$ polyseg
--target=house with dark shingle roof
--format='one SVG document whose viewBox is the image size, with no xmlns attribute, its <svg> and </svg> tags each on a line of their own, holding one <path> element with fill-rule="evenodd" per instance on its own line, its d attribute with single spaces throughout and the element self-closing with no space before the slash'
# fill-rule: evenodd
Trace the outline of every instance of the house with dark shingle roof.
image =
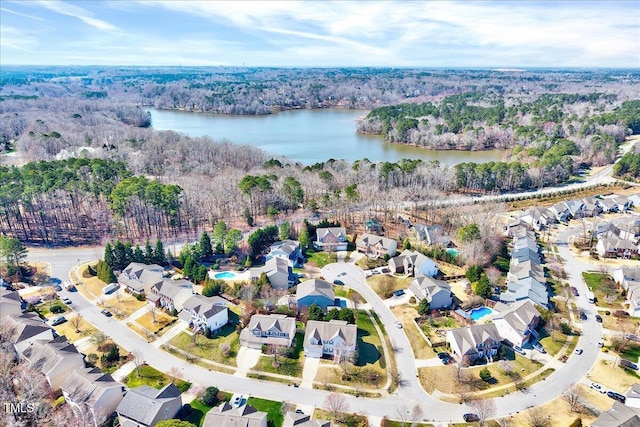
<svg viewBox="0 0 640 427">
<path fill-rule="evenodd" d="M 183 303 L 183 309 L 179 316 L 180 319 L 192 327 L 193 331 L 199 331 L 207 328 L 211 331 L 216 331 L 228 323 L 229 319 L 227 305 L 227 301 L 222 298 L 216 296 L 212 297 L 207 297 L 198 294 L 194 294 Z"/>
<path fill-rule="evenodd" d="M 0 287 L 0 318 L 3 318 L 8 315 L 15 314 L 19 315 L 19 314 L 23 313 L 26 305 L 22 299 L 17 291 L 12 291 L 7 289 L 3 287 Z"/>
<path fill-rule="evenodd" d="M 193 295 L 193 283 L 184 279 L 176 280 L 164 279 L 151 286 L 151 292 L 147 296 L 147 300 L 148 300 L 155 304 L 166 308 L 170 311 L 174 309 L 178 311 L 182 310 L 184 302 Z"/>
<path fill-rule="evenodd" d="M 401 254 L 390 259 L 388 265 L 392 272 L 397 273 L 403 273 L 409 276 L 417 277 L 420 274 L 433 277 L 437 275 L 438 271 L 438 268 L 435 262 L 421 253 L 416 251 L 405 249 Z"/>
<path fill-rule="evenodd" d="M 226 401 L 220 405 L 211 409 L 206 415 L 202 425 L 204 427 L 267 427 L 267 413 L 259 411 L 250 405 L 245 404 L 238 407 L 233 406 Z"/>
<path fill-rule="evenodd" d="M 607 411 L 600 413 L 597 419 L 590 424 L 591 427 L 640 427 L 640 413 L 636 408 L 632 408 L 616 401 L 611 408 Z"/>
<path fill-rule="evenodd" d="M 311 357 L 320 358 L 324 356 L 332 356 L 336 362 L 340 361 L 341 356 L 348 355 L 357 350 L 357 326 L 344 321 L 332 319 L 328 322 L 309 320 L 306 326 L 304 341 L 304 352 L 306 357 Z"/>
<path fill-rule="evenodd" d="M 431 309 L 443 309 L 452 307 L 452 298 L 451 287 L 446 281 L 435 279 L 428 276 L 420 275 L 413 279 L 413 280 L 409 287 L 418 301 L 426 298 L 429 302 Z"/>
<path fill-rule="evenodd" d="M 296 319 L 282 314 L 277 314 L 263 315 L 257 314 L 253 315 L 249 323 L 240 333 L 240 345 L 255 349 L 259 349 L 264 345 L 277 345 L 290 347 L 295 336 L 296 328 Z"/>
<path fill-rule="evenodd" d="M 292 267 L 289 262 L 289 260 L 281 257 L 274 257 L 265 262 L 265 266 L 255 267 L 250 269 L 250 277 L 253 282 L 257 282 L 262 274 L 263 273 L 266 275 L 272 288 L 277 289 L 287 289 L 296 283 L 297 283 L 297 277 L 293 273 Z"/>
<path fill-rule="evenodd" d="M 10 331 L 9 340 L 14 346 L 19 354 L 28 347 L 35 341 L 50 341 L 54 339 L 53 329 L 38 316 L 32 313 L 26 313 L 24 314 L 13 314 L 3 317 L 0 321 L 0 325 Z"/>
<path fill-rule="evenodd" d="M 362 253 L 371 258 L 377 258 L 386 256 L 393 257 L 396 253 L 397 245 L 397 241 L 381 236 L 365 233 L 359 239 L 356 244 L 356 248 L 358 252 Z"/>
<path fill-rule="evenodd" d="M 114 381 L 110 374 L 105 374 L 98 368 L 86 368 L 72 371 L 61 386 L 62 393 L 66 402 L 72 406 L 75 411 L 80 411 L 89 410 L 96 426 L 100 426 L 112 415 L 123 398 L 124 388 L 121 383 Z"/>
<path fill-rule="evenodd" d="M 129 390 L 117 407 L 116 410 L 121 427 L 149 427 L 153 426 L 160 421 L 174 418 L 178 413 L 182 407 L 181 394 L 180 390 L 172 383 L 171 383 L 159 390 L 149 386 L 145 385 Z"/>
<path fill-rule="evenodd" d="M 446 340 L 450 347 L 452 354 L 462 359 L 474 360 L 483 357 L 490 359 L 497 354 L 502 339 L 498 330 L 494 324 L 482 324 L 448 330 L 446 333 Z"/>
<path fill-rule="evenodd" d="M 333 285 L 321 279 L 311 279 L 300 283 L 297 287 L 296 292 L 296 301 L 298 313 L 308 309 L 314 303 L 320 306 L 325 313 L 328 307 L 335 306 L 335 295 Z"/>
<path fill-rule="evenodd" d="M 133 294 L 138 294 L 149 293 L 152 286 L 162 281 L 164 268 L 156 264 L 147 264 L 132 262 L 122 271 L 118 277 L 118 283 Z"/>
<path fill-rule="evenodd" d="M 345 227 L 332 227 L 328 228 L 318 228 L 316 231 L 316 240 L 314 243 L 320 250 L 328 252 L 343 251 L 347 250 L 348 243 L 346 231 Z"/>
<path fill-rule="evenodd" d="M 42 372 L 45 376 L 54 395 L 59 393 L 62 384 L 71 371 L 85 368 L 84 356 L 78 351 L 74 345 L 67 342 L 65 337 L 61 336 L 49 341 L 41 341 L 35 340 L 21 352 L 22 357 L 30 368 Z"/>
</svg>

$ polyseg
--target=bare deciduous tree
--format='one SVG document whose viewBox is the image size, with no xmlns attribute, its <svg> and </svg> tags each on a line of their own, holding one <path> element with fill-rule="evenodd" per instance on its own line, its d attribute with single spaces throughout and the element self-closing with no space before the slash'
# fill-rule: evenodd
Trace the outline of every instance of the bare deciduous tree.
<svg viewBox="0 0 640 427">
<path fill-rule="evenodd" d="M 80 331 L 79 326 L 80 328 L 81 320 L 81 316 L 78 312 L 78 314 L 70 318 L 69 322 L 70 324 L 74 329 L 76 333 L 79 333 Z"/>
<path fill-rule="evenodd" d="M 340 414 L 349 411 L 349 406 L 344 395 L 336 393 L 330 393 L 326 398 L 324 402 L 324 406 L 331 414 L 334 421 L 339 420 Z"/>
<path fill-rule="evenodd" d="M 582 396 L 578 385 L 575 384 L 570 387 L 566 389 L 562 396 L 564 400 L 568 403 L 571 412 L 578 412 L 580 409 Z"/>
<path fill-rule="evenodd" d="M 542 408 L 538 407 L 534 407 L 527 411 L 527 416 L 530 427 L 547 427 L 551 425 L 551 417 Z"/>
<path fill-rule="evenodd" d="M 413 408 L 410 415 L 411 425 L 413 427 L 424 417 L 424 413 L 422 408 L 419 404 L 415 404 Z"/>
<path fill-rule="evenodd" d="M 144 364 L 144 357 L 143 353 L 141 349 L 135 349 L 130 352 L 132 362 L 134 363 L 136 370 L 137 376 L 140 377 L 140 369 Z"/>
<path fill-rule="evenodd" d="M 480 425 L 484 426 L 487 421 L 495 416 L 496 412 L 496 407 L 495 403 L 493 399 L 475 399 L 471 404 L 475 411 L 478 416 Z"/>
<path fill-rule="evenodd" d="M 175 384 L 176 382 L 182 378 L 182 371 L 176 366 L 172 366 L 167 373 L 171 380 L 171 382 Z"/>
<path fill-rule="evenodd" d="M 410 421 L 410 414 L 409 410 L 406 405 L 402 405 L 396 408 L 396 415 L 402 426 L 403 427 L 407 427 Z"/>
</svg>

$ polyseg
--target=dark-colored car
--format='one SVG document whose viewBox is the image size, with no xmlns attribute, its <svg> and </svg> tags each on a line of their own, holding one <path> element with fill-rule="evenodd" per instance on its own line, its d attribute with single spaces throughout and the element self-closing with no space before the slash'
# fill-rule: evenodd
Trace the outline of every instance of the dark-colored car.
<svg viewBox="0 0 640 427">
<path fill-rule="evenodd" d="M 442 364 L 447 365 L 450 361 L 451 359 L 448 357 L 446 357 L 442 359 L 441 358 Z"/>
<path fill-rule="evenodd" d="M 394 296 L 400 296 L 405 294 L 405 291 L 402 289 L 400 289 L 394 292 Z"/>
<path fill-rule="evenodd" d="M 602 315 L 597 314 L 595 315 L 595 319 L 598 323 L 602 323 L 603 321 L 602 317 L 600 316 Z"/>
<path fill-rule="evenodd" d="M 337 279 L 332 282 L 336 285 L 344 286 L 344 282 L 340 280 Z"/>
<path fill-rule="evenodd" d="M 102 311 L 101 309 L 101 313 L 105 316 L 108 317 L 112 317 L 112 313 L 109 311 L 105 309 L 104 309 Z"/>
<path fill-rule="evenodd" d="M 587 316 L 585 312 L 581 311 L 580 314 L 580 319 L 583 320 L 587 320 Z"/>
<path fill-rule="evenodd" d="M 619 393 L 612 391 L 608 391 L 607 394 L 607 396 L 624 404 L 626 401 L 626 397 L 623 395 Z"/>
<path fill-rule="evenodd" d="M 637 364 L 625 359 L 621 359 L 619 363 L 619 365 L 625 368 L 636 370 L 638 370 L 639 369 Z"/>
<path fill-rule="evenodd" d="M 448 353 L 446 352 L 441 352 L 437 354 L 438 358 L 442 359 L 450 357 Z"/>
<path fill-rule="evenodd" d="M 579 292 L 578 292 L 577 288 L 573 287 L 571 287 L 571 290 L 574 296 L 579 296 Z"/>
<path fill-rule="evenodd" d="M 63 315 L 52 320 L 51 323 L 52 326 L 56 326 L 66 322 L 67 321 L 65 317 Z"/>
<path fill-rule="evenodd" d="M 478 415 L 473 413 L 467 413 L 463 415 L 463 418 L 465 422 L 476 422 L 480 420 Z"/>
</svg>

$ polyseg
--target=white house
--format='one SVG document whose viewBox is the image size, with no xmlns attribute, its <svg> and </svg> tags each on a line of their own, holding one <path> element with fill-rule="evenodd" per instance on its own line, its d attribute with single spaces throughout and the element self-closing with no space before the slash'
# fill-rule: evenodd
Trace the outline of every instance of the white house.
<svg viewBox="0 0 640 427">
<path fill-rule="evenodd" d="M 296 318 L 280 314 L 261 315 L 257 314 L 253 315 L 249 323 L 240 333 L 240 344 L 250 348 L 259 349 L 265 344 L 270 345 L 270 344 L 290 347 L 295 336 L 296 328 Z"/>
<path fill-rule="evenodd" d="M 165 279 L 155 284 L 151 288 L 151 292 L 145 297 L 151 302 L 162 307 L 166 307 L 169 311 L 174 309 L 178 311 L 182 310 L 184 302 L 193 295 L 193 283 L 183 279 L 178 280 Z"/>
<path fill-rule="evenodd" d="M 67 403 L 71 405 L 74 411 L 83 411 L 88 409 L 93 419 L 95 426 L 100 426 L 114 413 L 118 405 L 123 398 L 124 387 L 121 383 L 114 381 L 110 374 L 105 374 L 98 368 L 86 368 L 72 371 L 61 386 L 62 393 Z"/>
<path fill-rule="evenodd" d="M 287 289 L 296 283 L 297 278 L 293 273 L 292 268 L 288 259 L 280 257 L 273 257 L 266 261 L 265 266 L 255 267 L 250 269 L 250 277 L 253 282 L 258 281 L 263 272 L 267 277 L 272 288 L 277 289 Z"/>
<path fill-rule="evenodd" d="M 535 330 L 539 323 L 540 315 L 533 304 L 530 300 L 518 301 L 510 307 L 499 303 L 493 309 L 498 312 L 493 317 L 493 322 L 503 340 L 507 340 L 514 345 L 522 346 L 529 341 L 538 337 L 538 333 Z"/>
<path fill-rule="evenodd" d="M 332 356 L 336 362 L 339 362 L 341 357 L 350 355 L 357 350 L 357 326 L 343 321 L 334 319 L 327 322 L 310 320 L 307 322 L 304 340 L 304 348 L 305 356 L 319 358 L 325 356 Z"/>
<path fill-rule="evenodd" d="M 437 275 L 438 271 L 438 267 L 434 261 L 419 252 L 406 249 L 399 255 L 389 260 L 389 266 L 392 272 L 399 273 L 403 273 L 414 277 L 420 274 L 433 277 Z"/>
<path fill-rule="evenodd" d="M 183 303 L 183 309 L 179 316 L 180 319 L 192 327 L 195 332 L 207 328 L 211 331 L 216 331 L 228 323 L 229 319 L 228 313 L 227 302 L 222 298 L 216 296 L 212 297 L 207 297 L 198 294 L 194 294 Z"/>
<path fill-rule="evenodd" d="M 441 309 L 450 308 L 452 304 L 452 298 L 451 287 L 447 282 L 427 276 L 420 275 L 414 278 L 409 288 L 414 294 L 417 300 L 419 301 L 425 298 L 429 301 L 431 309 Z"/>
</svg>

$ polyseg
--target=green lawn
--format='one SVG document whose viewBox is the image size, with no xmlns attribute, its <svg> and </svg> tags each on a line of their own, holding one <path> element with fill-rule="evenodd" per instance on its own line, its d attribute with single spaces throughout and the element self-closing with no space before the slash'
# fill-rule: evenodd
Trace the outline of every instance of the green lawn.
<svg viewBox="0 0 640 427">
<path fill-rule="evenodd" d="M 281 427 L 284 419 L 284 415 L 280 411 L 283 402 L 262 399 L 251 397 L 247 401 L 247 403 L 257 409 L 258 411 L 267 412 L 267 422 L 269 427 Z"/>
<path fill-rule="evenodd" d="M 336 262 L 336 253 L 331 254 L 331 255 L 325 252 L 313 252 L 307 251 L 307 262 L 312 265 L 317 266 L 315 267 L 321 268 L 331 263 Z"/>
<path fill-rule="evenodd" d="M 615 289 L 615 285 L 611 277 L 607 274 L 596 272 L 584 272 L 583 275 L 584 280 L 588 288 L 593 292 L 599 307 L 616 308 L 623 309 L 622 303 L 623 301 L 620 295 Z"/>
<path fill-rule="evenodd" d="M 69 307 L 68 307 L 60 300 L 52 300 L 50 301 L 46 301 L 35 307 L 37 312 L 40 316 L 48 319 L 54 317 L 61 316 L 71 311 Z M 59 306 L 63 311 L 59 313 L 54 313 L 50 312 L 50 309 L 55 306 Z"/>
<path fill-rule="evenodd" d="M 625 350 L 621 355 L 622 357 L 635 363 L 637 363 L 640 356 L 640 345 L 634 344 L 629 344 Z"/>
<path fill-rule="evenodd" d="M 183 332 L 170 340 L 170 344 L 198 357 L 231 366 L 236 367 L 236 358 L 239 347 L 239 336 L 233 325 L 226 324 L 213 339 L 209 339 L 202 335 L 196 336 L 196 345 L 193 341 L 193 336 L 185 332 Z M 229 344 L 230 348 L 229 356 L 225 357 L 220 349 L 223 342 Z"/>
<path fill-rule="evenodd" d="M 170 381 L 169 377 L 165 374 L 148 365 L 144 365 L 140 367 L 140 377 L 138 377 L 136 368 L 128 375 L 126 385 L 130 388 L 134 388 L 143 385 L 148 385 L 155 388 L 160 389 L 168 384 Z M 189 389 L 191 383 L 181 380 L 176 380 L 174 384 L 183 392 Z"/>
<path fill-rule="evenodd" d="M 367 280 L 368 285 L 380 296 L 384 298 L 389 297 L 384 293 L 392 293 L 398 290 L 407 288 L 411 284 L 412 278 L 410 277 L 398 277 L 381 274 L 368 277 Z"/>
<path fill-rule="evenodd" d="M 190 402 L 191 412 L 186 420 L 199 427 L 201 427 L 203 423 L 206 414 L 211 408 L 199 400 L 195 399 Z"/>
<path fill-rule="evenodd" d="M 356 366 L 361 367 L 371 367 L 379 371 L 383 377 L 380 382 L 383 383 L 386 381 L 386 361 L 384 357 L 384 353 L 380 336 L 379 336 L 371 319 L 366 311 L 360 310 L 357 316 L 356 323 L 358 327 L 357 336 L 358 334 L 358 342 L 359 356 Z"/>
<path fill-rule="evenodd" d="M 274 367 L 273 364 L 274 359 L 273 356 L 261 356 L 258 362 L 252 370 L 299 377 L 301 377 L 304 364 L 304 350 L 303 346 L 304 342 L 304 333 L 297 333 L 294 340 L 294 347 L 292 351 L 292 357 L 280 357 L 280 367 Z"/>
<path fill-rule="evenodd" d="M 560 351 L 567 341 L 573 338 L 561 333 L 555 332 L 555 340 L 549 335 L 545 329 L 540 329 L 540 337 L 539 341 L 544 348 L 551 356 L 555 356 Z"/>
</svg>

